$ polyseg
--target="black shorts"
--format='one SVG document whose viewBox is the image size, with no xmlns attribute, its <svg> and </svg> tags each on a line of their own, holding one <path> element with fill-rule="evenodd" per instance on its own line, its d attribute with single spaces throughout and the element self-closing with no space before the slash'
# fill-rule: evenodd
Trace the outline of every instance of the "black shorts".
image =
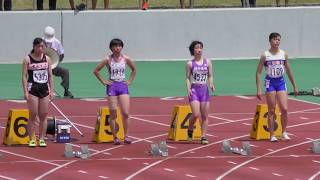
<svg viewBox="0 0 320 180">
<path fill-rule="evenodd" d="M 49 95 L 49 91 L 48 84 L 46 83 L 41 84 L 33 83 L 28 83 L 28 88 L 29 94 L 30 94 L 39 98 L 43 98 L 48 96 Z"/>
</svg>

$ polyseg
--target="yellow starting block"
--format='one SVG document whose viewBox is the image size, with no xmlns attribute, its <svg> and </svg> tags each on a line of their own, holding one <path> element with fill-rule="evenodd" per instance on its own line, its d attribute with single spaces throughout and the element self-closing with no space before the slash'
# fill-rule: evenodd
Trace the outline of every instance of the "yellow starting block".
<svg viewBox="0 0 320 180">
<path fill-rule="evenodd" d="M 3 142 L 3 144 L 7 145 L 11 145 L 28 144 L 29 140 L 28 132 L 27 129 L 27 125 L 29 117 L 29 111 L 26 109 L 10 109 L 8 116 L 8 119 L 5 131 Z"/>
<path fill-rule="evenodd" d="M 99 112 L 97 118 L 94 135 L 93 136 L 93 141 L 98 142 L 96 143 L 107 142 L 112 142 L 114 141 L 110 125 L 110 112 L 108 107 L 100 107 Z M 124 132 L 122 119 L 119 108 L 117 108 L 117 113 L 116 126 L 117 136 L 119 139 L 120 140 L 124 140 Z"/>
<path fill-rule="evenodd" d="M 269 139 L 270 137 L 270 135 L 268 125 L 268 109 L 267 104 L 258 104 L 256 108 L 256 112 L 254 117 L 250 134 L 250 137 L 257 140 L 264 139 Z M 275 116 L 274 131 L 274 135 L 277 136 L 281 136 L 282 132 L 282 128 L 280 114 L 278 106 L 276 106 Z"/>
<path fill-rule="evenodd" d="M 183 141 L 187 140 L 187 132 L 189 124 L 189 118 L 190 120 L 192 114 L 190 106 L 175 106 L 172 113 L 171 120 L 171 125 L 168 134 L 168 139 L 175 141 Z M 199 120 L 196 120 L 193 135 L 193 140 L 200 140 L 201 136 L 201 128 Z"/>
</svg>

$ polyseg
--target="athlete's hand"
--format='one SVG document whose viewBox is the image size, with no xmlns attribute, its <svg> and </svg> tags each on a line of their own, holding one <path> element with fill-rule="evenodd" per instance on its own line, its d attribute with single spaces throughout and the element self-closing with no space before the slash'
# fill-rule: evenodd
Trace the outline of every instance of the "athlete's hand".
<svg viewBox="0 0 320 180">
<path fill-rule="evenodd" d="M 215 90 L 215 86 L 212 84 L 210 84 L 210 88 L 212 92 L 212 94 Z"/>
<path fill-rule="evenodd" d="M 54 96 L 54 91 L 50 91 L 49 94 L 49 98 L 50 100 L 54 99 L 55 95 Z"/>
<path fill-rule="evenodd" d="M 29 100 L 29 92 L 24 92 L 24 98 L 25 100 Z"/>
<path fill-rule="evenodd" d="M 294 96 L 298 96 L 299 91 L 298 88 L 294 88 Z"/>
<path fill-rule="evenodd" d="M 261 90 L 258 90 L 256 96 L 259 100 L 262 100 L 262 97 Z"/>
<path fill-rule="evenodd" d="M 190 89 L 186 90 L 188 91 L 187 94 L 188 92 L 188 97 L 191 98 L 192 94 L 192 90 Z"/>
<path fill-rule="evenodd" d="M 104 85 L 111 85 L 112 83 L 112 81 L 110 80 L 105 80 L 103 81 Z"/>
<path fill-rule="evenodd" d="M 132 82 L 129 80 L 124 82 L 126 83 L 124 84 L 127 84 L 129 86 Z"/>
</svg>

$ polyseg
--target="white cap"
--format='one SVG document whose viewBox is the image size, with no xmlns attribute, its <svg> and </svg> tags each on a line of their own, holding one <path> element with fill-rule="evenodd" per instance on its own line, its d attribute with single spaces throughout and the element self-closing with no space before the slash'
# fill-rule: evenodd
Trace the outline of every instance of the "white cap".
<svg viewBox="0 0 320 180">
<path fill-rule="evenodd" d="M 44 31 L 44 40 L 47 42 L 53 42 L 54 38 L 55 32 L 54 28 L 50 26 L 47 26 Z"/>
</svg>

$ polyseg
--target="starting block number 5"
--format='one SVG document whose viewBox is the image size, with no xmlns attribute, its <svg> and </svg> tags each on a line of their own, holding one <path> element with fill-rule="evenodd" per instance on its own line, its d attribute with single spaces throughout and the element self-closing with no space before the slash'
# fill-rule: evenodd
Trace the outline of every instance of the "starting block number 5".
<svg viewBox="0 0 320 180">
<path fill-rule="evenodd" d="M 26 109 L 11 109 L 9 112 L 7 124 L 3 141 L 4 144 L 9 145 L 24 144 L 28 144 L 29 140 L 27 128 L 27 125 L 29 117 L 29 111 Z"/>
<path fill-rule="evenodd" d="M 94 135 L 93 137 L 93 141 L 100 143 L 101 142 L 113 142 L 113 137 L 110 125 L 110 112 L 108 107 L 100 107 L 99 112 L 97 118 Z M 115 125 L 115 129 L 117 136 L 120 140 L 123 140 L 124 138 L 124 132 L 122 120 L 119 108 L 117 108 L 117 117 Z"/>
</svg>

